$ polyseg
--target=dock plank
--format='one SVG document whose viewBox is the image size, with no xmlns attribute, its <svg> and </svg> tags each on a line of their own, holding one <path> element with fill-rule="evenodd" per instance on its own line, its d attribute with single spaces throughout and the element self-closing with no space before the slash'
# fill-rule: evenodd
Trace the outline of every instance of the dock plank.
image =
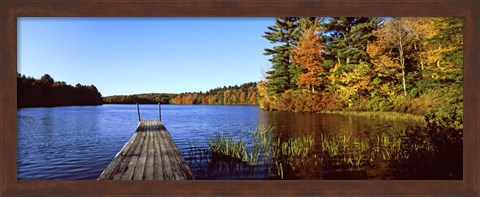
<svg viewBox="0 0 480 197">
<path fill-rule="evenodd" d="M 154 174 L 154 179 L 157 180 L 163 180 L 165 179 L 164 174 L 161 153 L 160 145 L 159 142 L 161 139 L 159 135 L 154 135 L 154 150 L 155 148 L 154 155 L 154 169 L 155 167 Z"/>
<path fill-rule="evenodd" d="M 145 180 L 154 180 L 154 168 L 155 150 L 154 144 L 155 136 L 155 135 L 152 130 L 150 133 L 150 137 L 148 141 L 148 146 L 146 155 L 145 168 Z"/>
<path fill-rule="evenodd" d="M 161 150 L 160 154 L 163 162 L 162 163 L 163 172 L 165 180 L 174 180 L 174 176 L 168 153 L 168 150 L 164 139 L 163 136 L 160 135 L 160 142 L 159 140 L 160 146 L 160 150 Z M 162 130 L 158 133 L 161 134 Z"/>
<path fill-rule="evenodd" d="M 180 167 L 177 162 L 176 157 L 176 153 L 173 146 L 172 145 L 169 140 L 167 140 L 168 137 L 166 132 L 163 130 L 162 129 L 161 136 L 162 134 L 162 139 L 164 139 L 164 143 L 165 143 L 167 148 L 167 152 L 169 159 L 172 172 L 176 180 L 184 180 L 185 178 L 185 177 L 182 173 Z"/>
<path fill-rule="evenodd" d="M 138 132 L 134 132 L 134 133 L 130 139 L 124 145 L 120 151 L 116 154 L 114 159 L 107 167 L 102 173 L 98 180 L 113 179 L 114 174 L 119 174 L 119 172 L 121 177 L 121 175 L 125 169 L 125 165 L 122 165 L 126 162 L 125 161 L 130 159 L 130 155 L 133 154 L 133 151 L 138 144 L 137 136 Z M 136 131 L 137 131 L 142 128 L 139 123 Z"/>
<path fill-rule="evenodd" d="M 164 125 L 158 120 L 144 120 L 139 122 L 137 129 L 130 139 L 116 155 L 112 161 L 102 173 L 97 180 L 175 180 L 194 179 L 189 167 L 188 166 Z"/>
<path fill-rule="evenodd" d="M 114 169 L 108 179 L 119 179 L 125 171 L 127 169 L 127 165 L 131 158 L 137 146 L 139 146 L 139 142 L 141 141 L 141 136 L 138 135 L 138 133 L 134 133 L 135 138 L 131 138 L 134 140 L 132 141 L 126 142 L 131 144 L 128 148 L 128 149 L 129 150 L 121 151 L 119 155 L 117 152 L 117 158 L 119 158 L 119 162 Z M 107 170 L 105 171 L 108 171 L 108 167 Z M 141 129 L 140 126 L 139 129 Z"/>
<path fill-rule="evenodd" d="M 145 134 L 144 144 L 142 147 L 138 156 L 139 156 L 138 160 L 135 166 L 135 169 L 133 173 L 133 180 L 142 180 L 144 176 L 145 167 L 146 163 L 148 149 L 150 137 L 150 133 L 151 133 L 147 125 L 147 131 L 146 129 L 144 136 Z"/>
<path fill-rule="evenodd" d="M 178 149 L 178 148 L 173 141 L 174 140 L 170 140 L 170 146 L 172 147 L 172 151 L 176 152 L 174 155 L 175 160 L 175 164 L 178 168 L 180 172 L 184 177 L 186 179 L 194 179 L 194 177 L 188 165 Z M 165 133 L 166 137 L 164 138 L 172 139 L 169 133 L 168 133 L 165 128 Z"/>
<path fill-rule="evenodd" d="M 98 179 L 100 180 L 109 179 L 110 177 L 113 173 L 118 167 L 125 158 L 124 156 L 127 155 L 130 148 L 134 142 L 137 136 L 137 133 L 135 132 L 130 139 L 115 156 L 115 157 L 113 160 L 102 173 Z"/>
<path fill-rule="evenodd" d="M 140 155 L 140 153 L 146 137 L 146 133 L 144 132 L 140 133 L 141 137 L 138 143 L 140 144 L 135 148 L 135 149 L 127 165 L 127 167 L 123 174 L 121 175 L 120 179 L 123 180 L 132 180 L 136 165 Z"/>
</svg>

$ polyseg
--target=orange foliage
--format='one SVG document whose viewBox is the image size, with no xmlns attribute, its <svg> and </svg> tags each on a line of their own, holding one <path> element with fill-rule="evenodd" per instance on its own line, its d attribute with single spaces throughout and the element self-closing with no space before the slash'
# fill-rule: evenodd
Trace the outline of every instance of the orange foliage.
<svg viewBox="0 0 480 197">
<path fill-rule="evenodd" d="M 248 83 L 240 86 L 228 87 L 214 89 L 209 91 L 205 93 L 184 93 L 176 95 L 170 99 L 170 103 L 175 104 L 235 104 L 250 105 L 254 105 L 258 104 L 257 93 L 257 84 L 253 83 Z"/>
<path fill-rule="evenodd" d="M 298 47 L 293 49 L 294 55 L 292 59 L 293 63 L 301 65 L 301 67 L 306 70 L 299 75 L 299 80 L 297 85 L 302 86 L 308 86 L 313 94 L 315 87 L 322 85 L 320 75 L 325 71 L 321 65 L 324 60 L 320 52 L 323 50 L 323 45 L 319 42 L 320 36 L 318 33 L 320 28 L 313 26 L 305 30 L 297 44 Z"/>
</svg>

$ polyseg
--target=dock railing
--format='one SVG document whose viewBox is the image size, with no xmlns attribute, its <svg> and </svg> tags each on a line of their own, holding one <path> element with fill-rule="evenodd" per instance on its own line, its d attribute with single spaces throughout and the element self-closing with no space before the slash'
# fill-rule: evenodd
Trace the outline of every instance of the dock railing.
<svg viewBox="0 0 480 197">
<path fill-rule="evenodd" d="M 138 118 L 139 123 L 141 120 L 140 110 L 139 103 L 136 103 Z M 158 102 L 158 111 L 159 119 L 161 122 L 161 104 L 162 103 Z"/>
</svg>

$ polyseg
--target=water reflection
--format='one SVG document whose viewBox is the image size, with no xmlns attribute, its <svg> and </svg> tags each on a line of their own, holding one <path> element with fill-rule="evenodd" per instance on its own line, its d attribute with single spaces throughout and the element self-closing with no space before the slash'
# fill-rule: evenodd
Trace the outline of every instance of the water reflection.
<svg viewBox="0 0 480 197">
<path fill-rule="evenodd" d="M 450 129 L 430 124 L 426 126 L 415 126 L 392 121 L 370 120 L 363 118 L 330 114 L 315 114 L 301 113 L 292 115 L 287 112 L 259 112 L 259 125 L 274 125 L 278 128 L 271 136 L 274 140 L 267 142 L 268 146 L 273 147 L 273 153 L 266 153 L 272 150 L 267 148 L 261 151 L 266 160 L 252 162 L 247 156 L 253 153 L 241 152 L 245 149 L 240 148 L 240 153 L 217 150 L 219 148 L 202 149 L 192 146 L 201 152 L 203 160 L 195 162 L 196 168 L 204 168 L 197 178 L 202 179 L 332 179 L 336 180 L 355 179 L 462 179 L 462 146 L 463 142 L 460 130 Z M 313 149 L 305 153 L 305 155 L 292 157 L 282 151 L 296 149 L 305 150 L 301 147 L 302 141 L 290 146 L 291 139 L 301 139 L 296 136 L 314 136 L 316 144 Z M 226 147 L 235 148 L 234 138 L 220 137 L 216 143 L 227 143 Z M 257 143 L 255 137 L 245 138 L 251 142 L 248 147 L 251 151 L 252 147 L 265 146 Z M 190 151 L 190 158 L 196 158 L 195 154 Z"/>
<path fill-rule="evenodd" d="M 327 114 L 303 112 L 296 113 L 279 111 L 266 111 L 260 110 L 258 114 L 259 120 L 259 125 L 274 125 L 282 135 L 289 136 L 296 136 L 314 133 L 316 135 L 324 134 L 328 135 L 333 134 L 352 134 L 358 136 L 367 136 L 372 132 L 398 132 L 404 130 L 409 125 L 415 123 L 409 123 L 398 121 L 371 119 L 365 117 L 355 116 L 349 116 L 337 114 Z"/>
</svg>

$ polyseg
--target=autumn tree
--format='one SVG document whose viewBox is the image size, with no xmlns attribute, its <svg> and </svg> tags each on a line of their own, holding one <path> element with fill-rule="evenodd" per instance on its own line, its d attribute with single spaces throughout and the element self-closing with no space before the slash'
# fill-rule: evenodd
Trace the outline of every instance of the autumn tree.
<svg viewBox="0 0 480 197">
<path fill-rule="evenodd" d="M 442 60 L 447 60 L 451 58 L 444 58 L 445 52 L 452 50 L 454 48 L 461 49 L 462 37 L 462 20 L 458 21 L 459 18 L 433 17 L 407 17 L 403 19 L 405 29 L 412 38 L 412 43 L 415 53 L 409 54 L 415 57 L 420 66 L 421 70 L 430 69 L 430 70 L 440 68 Z M 454 25 L 456 29 L 449 29 L 449 25 Z M 456 22 L 450 23 L 449 22 L 456 20 Z M 457 45 L 454 44 L 456 41 Z"/>
<path fill-rule="evenodd" d="M 406 30 L 412 37 L 412 41 L 414 52 L 412 55 L 416 58 L 417 62 L 420 63 L 420 67 L 422 71 L 425 69 L 426 63 L 429 58 L 433 55 L 428 53 L 430 47 L 429 41 L 435 33 L 435 29 L 433 21 L 437 18 L 415 17 L 409 17 L 404 19 L 404 26 Z"/>
<path fill-rule="evenodd" d="M 358 99 L 362 98 L 366 99 L 369 95 L 370 85 L 372 78 L 372 73 L 371 66 L 369 63 L 362 61 L 358 62 L 360 63 L 354 64 L 343 65 L 344 72 L 342 72 L 337 76 L 335 77 L 337 81 L 336 92 L 332 96 L 340 98 L 343 103 L 347 104 L 348 107 L 355 107 L 355 109 L 361 108 Z"/>
<path fill-rule="evenodd" d="M 319 27 L 320 22 L 324 19 L 321 17 L 302 17 L 298 19 L 298 24 L 297 29 L 298 27 L 299 39 L 306 31 L 306 30 L 314 26 Z M 289 70 L 290 74 L 292 77 L 290 81 L 293 86 L 291 89 L 295 90 L 298 88 L 298 84 L 300 79 L 300 75 L 304 72 L 304 68 L 299 64 L 293 61 L 293 56 L 291 62 L 289 66 Z M 297 47 L 293 47 L 291 52 L 293 53 L 293 48 Z"/>
<path fill-rule="evenodd" d="M 325 60 L 322 56 L 323 45 L 320 42 L 320 35 L 321 31 L 319 27 L 315 25 L 311 25 L 313 26 L 308 27 L 302 35 L 297 43 L 297 47 L 293 49 L 294 57 L 293 55 L 292 61 L 293 63 L 301 65 L 301 67 L 304 71 L 299 76 L 299 80 L 297 84 L 300 86 L 306 86 L 313 93 L 315 93 L 315 88 L 320 86 L 322 84 L 322 80 L 321 75 L 323 74 L 324 70 L 321 64 Z"/>
<path fill-rule="evenodd" d="M 407 95 L 407 89 L 406 74 L 407 66 L 413 66 L 411 65 L 407 65 L 407 56 L 411 54 L 414 41 L 414 37 L 407 30 L 405 24 L 406 18 L 395 18 L 386 22 L 376 32 L 377 40 L 375 44 L 371 44 L 370 47 L 378 49 L 370 49 L 370 52 L 376 51 L 370 54 L 375 60 L 372 61 L 376 64 L 377 71 L 384 74 L 400 76 L 404 95 Z"/>
</svg>

